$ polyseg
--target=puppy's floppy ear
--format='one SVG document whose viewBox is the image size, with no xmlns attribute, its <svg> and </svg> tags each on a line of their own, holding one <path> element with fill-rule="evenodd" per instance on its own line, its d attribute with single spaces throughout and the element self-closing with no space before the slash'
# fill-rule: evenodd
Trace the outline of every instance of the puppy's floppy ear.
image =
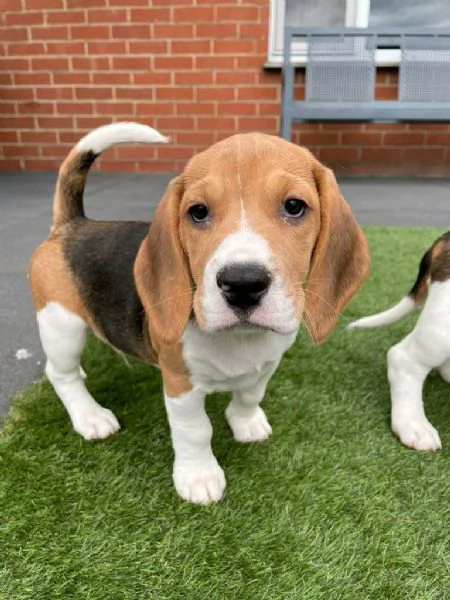
<svg viewBox="0 0 450 600">
<path fill-rule="evenodd" d="M 147 236 L 141 245 L 135 263 L 134 274 L 138 293 L 145 310 L 153 343 L 162 344 L 174 344 L 180 340 L 191 311 L 193 294 L 191 277 L 187 260 L 180 241 L 180 218 L 179 211 L 183 188 L 182 176 L 179 176 L 171 181 L 156 211 Z"/>
<path fill-rule="evenodd" d="M 313 252 L 305 293 L 305 312 L 304 319 L 308 330 L 313 341 L 319 343 L 327 337 L 333 328 L 342 309 L 363 283 L 368 273 L 370 261 L 366 238 L 357 223 L 349 206 L 342 197 L 333 173 L 317 161 L 314 168 L 316 183 L 320 200 L 320 229 Z"/>
</svg>

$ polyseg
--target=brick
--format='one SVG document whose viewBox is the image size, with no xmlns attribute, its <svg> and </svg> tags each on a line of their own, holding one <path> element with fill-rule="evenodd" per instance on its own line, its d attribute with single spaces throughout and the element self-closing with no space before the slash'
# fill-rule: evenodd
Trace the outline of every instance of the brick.
<svg viewBox="0 0 450 600">
<path fill-rule="evenodd" d="M 113 57 L 112 61 L 113 63 L 113 69 L 124 70 L 147 70 L 149 67 L 149 57 Z"/>
<path fill-rule="evenodd" d="M 244 72 L 240 72 L 236 70 L 229 71 L 220 71 L 216 73 L 216 84 L 224 84 L 233 86 L 241 84 L 252 85 L 256 84 L 256 78 L 254 73 Z"/>
<path fill-rule="evenodd" d="M 137 42 L 131 41 L 129 43 L 129 54 L 144 54 L 148 55 L 163 54 L 167 54 L 167 49 L 168 45 L 167 41 L 151 40 Z"/>
<path fill-rule="evenodd" d="M 383 142 L 386 146 L 395 145 L 403 146 L 408 145 L 422 145 L 425 139 L 425 134 L 417 132 L 415 133 L 407 132 L 402 133 L 385 133 L 384 136 Z"/>
<path fill-rule="evenodd" d="M 147 24 L 128 24 L 124 25 L 113 25 L 111 29 L 111 34 L 113 39 L 125 39 L 129 40 L 142 39 L 148 39 L 150 35 L 150 26 Z"/>
<path fill-rule="evenodd" d="M 109 57 L 72 57 L 71 60 L 73 69 L 82 71 L 83 70 L 96 71 L 109 70 Z"/>
<path fill-rule="evenodd" d="M 126 54 L 126 43 L 123 41 L 108 41 L 90 42 L 87 44 L 88 54 L 112 56 L 110 55 L 121 55 Z"/>
<path fill-rule="evenodd" d="M 21 131 L 20 133 L 21 143 L 27 143 L 40 145 L 45 144 L 53 144 L 57 143 L 57 135 L 55 131 Z"/>
<path fill-rule="evenodd" d="M 38 10 L 59 9 L 64 9 L 64 0 L 25 0 L 25 6 L 26 10 Z"/>
<path fill-rule="evenodd" d="M 126 9 L 112 8 L 96 9 L 87 10 L 86 14 L 88 23 L 103 23 L 107 24 L 114 23 L 122 23 L 128 20 L 127 11 Z"/>
<path fill-rule="evenodd" d="M 113 95 L 113 88 L 109 87 L 98 87 L 91 86 L 87 87 L 75 87 L 75 96 L 76 100 L 105 100 L 112 99 Z"/>
<path fill-rule="evenodd" d="M 67 40 L 69 37 L 69 28 L 66 26 L 49 26 L 47 27 L 35 27 L 31 28 L 31 36 L 33 40 Z"/>
<path fill-rule="evenodd" d="M 85 50 L 85 45 L 81 42 L 58 42 L 54 43 L 50 41 L 47 45 L 47 53 L 54 55 L 65 55 L 84 54 Z"/>
<path fill-rule="evenodd" d="M 196 92 L 198 101 L 231 101 L 235 99 L 236 93 L 236 89 L 232 87 L 225 88 L 216 86 L 212 87 L 198 88 Z"/>
<path fill-rule="evenodd" d="M 169 70 L 186 69 L 192 69 L 193 65 L 193 58 L 189 56 L 166 57 L 160 56 L 155 56 L 154 59 L 154 63 L 155 69 Z"/>
<path fill-rule="evenodd" d="M 171 52 L 174 54 L 186 54 L 190 55 L 197 54 L 209 54 L 211 51 L 211 42 L 208 40 L 196 40 L 174 41 L 172 40 L 170 44 Z"/>
<path fill-rule="evenodd" d="M 273 115 L 271 116 L 276 116 L 280 115 L 280 107 L 279 103 L 265 103 L 261 102 L 257 104 L 258 113 L 259 115 L 264 116 Z"/>
<path fill-rule="evenodd" d="M 400 161 L 403 150 L 402 148 L 361 148 L 361 160 L 367 162 L 382 162 L 387 164 L 392 161 Z"/>
<path fill-rule="evenodd" d="M 30 85 L 41 86 L 50 85 L 51 81 L 51 73 L 46 73 L 38 72 L 36 73 L 14 73 L 14 85 L 18 86 L 23 85 Z"/>
<path fill-rule="evenodd" d="M 13 74 L 12 74 L 8 73 L 0 73 L 0 86 L 8 86 L 13 84 Z M 18 74 L 14 74 L 15 75 L 17 75 Z"/>
<path fill-rule="evenodd" d="M 197 72 L 179 72 L 174 74 L 175 78 L 175 85 L 197 85 L 199 84 L 204 85 L 213 84 L 213 72 L 202 72 L 204 71 Z"/>
<path fill-rule="evenodd" d="M 35 158 L 33 159 L 28 159 L 23 162 L 24 168 L 25 170 L 36 171 L 54 171 L 58 170 L 60 165 L 60 161 L 56 160 L 52 160 Z"/>
<path fill-rule="evenodd" d="M 201 24 L 201 23 L 196 25 L 196 36 L 200 38 L 204 37 L 209 39 L 230 38 L 238 38 L 238 31 L 237 24 L 233 23 L 215 23 Z M 266 28 L 267 31 L 267 25 Z"/>
<path fill-rule="evenodd" d="M 83 26 L 74 26 L 70 27 L 70 35 L 71 39 L 90 40 L 104 40 L 106 41 L 110 39 L 110 35 L 109 26 L 104 25 L 100 26 L 85 25 Z"/>
<path fill-rule="evenodd" d="M 173 10 L 173 18 L 175 22 L 192 22 L 197 23 L 207 21 L 207 22 L 215 20 L 214 7 L 204 7 L 192 6 L 188 8 L 180 7 L 175 7 Z"/>
<path fill-rule="evenodd" d="M 53 87 L 43 87 L 36 90 L 36 96 L 38 100 L 73 100 L 73 92 L 72 88 L 52 86 Z"/>
<path fill-rule="evenodd" d="M 85 14 L 83 11 L 75 10 L 65 10 L 56 12 L 48 11 L 46 14 L 46 20 L 49 25 L 58 24 L 77 24 L 85 22 Z"/>
<path fill-rule="evenodd" d="M 167 23 L 163 24 L 155 24 L 153 27 L 153 33 L 155 38 L 172 39 L 178 40 L 184 38 L 191 39 L 195 39 L 195 29 L 193 24 Z"/>
<path fill-rule="evenodd" d="M 18 25 L 23 26 L 38 25 L 44 23 L 44 14 L 41 12 L 33 12 L 31 11 L 27 12 L 23 12 L 17 13 L 7 13 L 4 15 L 5 21 L 5 25 L 10 26 L 14 26 Z"/>
<path fill-rule="evenodd" d="M 52 158 L 56 158 L 62 161 L 69 153 L 73 146 L 67 145 L 63 145 L 59 143 L 57 144 L 53 144 L 49 146 L 41 146 L 41 153 L 42 157 L 47 158 L 47 157 Z"/>
<path fill-rule="evenodd" d="M 137 168 L 138 172 L 143 172 L 148 171 L 156 173 L 171 173 L 177 170 L 176 169 L 174 162 L 168 161 L 161 161 L 155 160 L 150 162 L 137 162 Z"/>
<path fill-rule="evenodd" d="M 157 103 L 138 103 L 136 106 L 136 115 L 149 115 L 174 114 L 175 110 L 175 104 L 167 102 L 159 102 Z"/>
<path fill-rule="evenodd" d="M 214 132 L 197 132 L 194 131 L 190 132 L 181 132 L 176 135 L 176 144 L 190 146 L 194 145 L 209 146 L 213 144 L 215 140 L 215 136 Z"/>
<path fill-rule="evenodd" d="M 172 79 L 173 73 L 169 72 L 162 72 L 148 71 L 150 72 L 136 73 L 131 73 L 132 83 L 136 85 L 168 85 L 172 83 Z"/>
<path fill-rule="evenodd" d="M 23 41 L 28 39 L 28 29 L 24 27 L 20 28 L 15 27 L 13 28 L 5 28 L 0 28 L 0 38 L 3 42 L 10 41 Z"/>
<path fill-rule="evenodd" d="M 197 121 L 199 130 L 216 131 L 235 131 L 236 127 L 235 121 L 234 117 L 230 118 L 225 117 L 215 118 L 214 119 L 207 117 L 198 117 Z"/>
<path fill-rule="evenodd" d="M 19 159 L 8 159 L 0 158 L 0 170 L 3 171 L 16 171 L 21 169 L 21 160 Z"/>
<path fill-rule="evenodd" d="M 58 142 L 62 144 L 66 144 L 75 145 L 83 134 L 78 131 L 62 131 L 58 132 Z"/>
<path fill-rule="evenodd" d="M 129 0 L 125 3 L 127 7 L 131 7 L 136 6 L 136 7 L 143 6 L 147 6 L 149 2 L 149 0 Z M 124 0 L 108 0 L 110 6 L 123 6 L 124 4 Z"/>
<path fill-rule="evenodd" d="M 31 58 L 31 66 L 33 71 L 49 71 L 53 72 L 60 71 L 67 71 L 69 66 L 68 59 L 66 58 L 42 57 L 37 58 Z"/>
<path fill-rule="evenodd" d="M 1 6 L 1 10 L 6 12 L 7 11 L 21 11 L 22 9 L 22 4 L 21 0 L 2 0 Z"/>
<path fill-rule="evenodd" d="M 104 172 L 136 172 L 136 163 L 133 161 L 126 161 L 110 160 L 100 159 L 100 162 L 97 166 L 97 170 Z"/>
<path fill-rule="evenodd" d="M 450 132 L 444 132 L 440 133 L 436 132 L 428 132 L 426 139 L 426 144 L 433 145 L 450 145 Z"/>
<path fill-rule="evenodd" d="M 45 129 L 70 129 L 74 127 L 74 121 L 72 117 L 50 116 L 45 116 L 41 117 L 38 117 L 37 122 L 38 128 Z"/>
<path fill-rule="evenodd" d="M 255 116 L 255 108 L 253 103 L 233 102 L 235 103 L 222 103 L 218 105 L 218 115 L 225 115 L 246 116 Z"/>
<path fill-rule="evenodd" d="M 255 70 L 255 69 L 259 70 L 263 67 L 265 60 L 258 56 L 248 55 L 250 56 L 237 56 L 237 65 L 238 69 L 246 69 Z M 280 77 L 279 73 L 278 75 L 279 79 Z"/>
<path fill-rule="evenodd" d="M 127 116 L 131 118 L 133 115 L 133 106 L 131 103 L 117 102 L 106 103 L 104 102 L 97 102 L 95 105 L 95 111 L 93 111 L 93 114 L 106 115 L 111 115 L 115 117 L 118 115 Z"/>
<path fill-rule="evenodd" d="M 232 21 L 241 23 L 247 21 L 257 23 L 259 18 L 259 14 L 258 7 L 254 6 L 228 6 L 224 7 L 220 6 L 217 9 L 217 20 L 220 22 Z"/>
<path fill-rule="evenodd" d="M 380 100 L 396 100 L 398 97 L 398 90 L 394 87 L 387 86 L 385 87 L 377 87 L 375 91 L 375 99 Z"/>
<path fill-rule="evenodd" d="M 158 158 L 163 159 L 173 159 L 178 160 L 183 159 L 187 159 L 191 158 L 192 154 L 193 154 L 191 148 L 181 147 L 173 147 L 168 145 L 166 146 L 162 146 L 158 148 Z"/>
<path fill-rule="evenodd" d="M 250 118 L 242 117 L 238 119 L 238 126 L 239 130 L 252 131 L 265 131 L 270 133 L 274 133 L 278 131 L 278 123 L 276 118 L 270 117 L 254 117 Z"/>
<path fill-rule="evenodd" d="M 213 40 L 213 54 L 230 54 L 234 56 L 241 54 L 251 54 L 254 49 L 254 42 L 251 40 Z"/>
<path fill-rule="evenodd" d="M 0 133 L 0 138 L 2 143 L 9 144 L 14 144 L 19 143 L 19 132 L 17 131 L 3 131 L 1 132 Z"/>
<path fill-rule="evenodd" d="M 446 132 L 450 131 L 450 125 L 442 123 L 411 123 L 405 126 L 409 130 L 426 132 L 430 131 L 437 132 Z"/>
<path fill-rule="evenodd" d="M 47 115 L 51 114 L 55 114 L 55 104 L 52 102 L 46 102 L 30 101 L 18 104 L 17 105 L 17 109 L 19 114 L 29 114 L 40 115 L 44 114 Z"/>
<path fill-rule="evenodd" d="M 268 24 L 264 22 L 263 23 L 241 24 L 239 28 L 240 34 L 240 39 L 250 39 L 255 38 L 264 40 L 264 42 L 267 46 L 267 39 Z"/>
<path fill-rule="evenodd" d="M 4 156 L 8 158 L 11 157 L 20 157 L 18 158 L 27 157 L 34 157 L 38 154 L 38 150 L 37 146 L 33 145 L 27 145 L 23 144 L 17 145 L 7 145 L 3 145 L 3 150 Z"/>
<path fill-rule="evenodd" d="M 111 119 L 99 116 L 81 116 L 75 118 L 76 126 L 77 129 L 85 131 L 90 131 L 90 130 L 109 123 L 111 122 Z"/>
<path fill-rule="evenodd" d="M 131 87 L 115 87 L 115 95 L 118 100 L 147 100 L 151 101 L 153 98 L 153 89 L 148 87 L 138 87 L 135 86 Z"/>
<path fill-rule="evenodd" d="M 343 163 L 350 162 L 358 160 L 361 151 L 357 148 L 321 148 L 319 151 L 320 160 L 327 161 L 335 161 L 339 163 Z"/>
<path fill-rule="evenodd" d="M 413 162 L 422 163 L 424 164 L 429 163 L 440 162 L 444 160 L 444 148 L 405 148 L 403 152 L 404 152 L 404 160 Z"/>
<path fill-rule="evenodd" d="M 168 117 L 158 116 L 155 125 L 157 129 L 165 133 L 172 131 L 184 130 L 191 131 L 194 129 L 194 117 L 173 117 L 175 116 Z"/>
<path fill-rule="evenodd" d="M 117 147 L 115 150 L 115 158 L 121 160 L 140 160 L 144 161 L 153 159 L 155 154 L 155 150 L 148 146 L 127 146 L 125 147 Z"/>
<path fill-rule="evenodd" d="M 199 102 L 194 104 L 190 104 L 178 103 L 175 107 L 177 115 L 211 115 L 215 114 L 215 107 L 213 103 L 203 103 Z"/>
<path fill-rule="evenodd" d="M 94 107 L 93 103 L 89 103 L 87 102 L 83 103 L 79 102 L 66 102 L 58 104 L 58 112 L 63 115 L 93 114 L 94 110 L 93 111 Z"/>
<path fill-rule="evenodd" d="M 171 17 L 171 13 L 169 8 L 161 8 L 150 7 L 150 8 L 141 9 L 137 8 L 135 9 L 130 9 L 130 22 L 138 22 L 153 23 L 166 22 L 170 21 Z"/>
<path fill-rule="evenodd" d="M 107 73 L 98 73 L 94 72 L 91 76 L 92 82 L 93 84 L 106 85 L 110 85 L 112 86 L 128 84 L 132 82 L 132 77 L 130 73 L 121 72 Z"/>
<path fill-rule="evenodd" d="M 370 132 L 363 131 L 359 132 L 342 132 L 341 143 L 345 145 L 379 145 L 381 142 L 381 132 Z"/>
<path fill-rule="evenodd" d="M 307 146 L 325 146 L 338 145 L 339 141 L 339 132 L 300 132 L 300 144 Z"/>
<path fill-rule="evenodd" d="M 45 45 L 42 43 L 18 42 L 15 42 L 8 44 L 8 52 L 9 56 L 22 56 L 41 55 L 45 54 Z"/>
<path fill-rule="evenodd" d="M 14 116 L 16 115 L 6 117 L 2 115 L 0 111 L 0 129 L 8 130 L 11 129 L 17 130 L 22 129 L 30 129 L 34 127 L 34 118 L 30 116 Z"/>
<path fill-rule="evenodd" d="M 238 96 L 238 100 L 263 100 L 268 101 L 272 100 L 274 101 L 278 99 L 279 93 L 279 88 L 274 87 L 262 86 L 255 86 L 251 87 L 243 87 L 237 88 Z"/>
<path fill-rule="evenodd" d="M 155 91 L 156 93 L 156 101 L 167 101 L 171 100 L 175 101 L 180 100 L 191 101 L 194 99 L 193 88 L 191 87 L 170 87 L 166 88 L 162 87 L 158 87 Z"/>
<path fill-rule="evenodd" d="M 59 85 L 86 85 L 90 84 L 90 73 L 68 72 L 63 72 L 61 73 L 54 73 L 53 78 L 54 84 Z"/>
<path fill-rule="evenodd" d="M 206 69 L 210 70 L 213 69 L 217 72 L 221 70 L 226 70 L 233 69 L 235 65 L 235 58 L 232 56 L 228 57 L 218 56 L 195 56 L 195 69 Z"/>
</svg>

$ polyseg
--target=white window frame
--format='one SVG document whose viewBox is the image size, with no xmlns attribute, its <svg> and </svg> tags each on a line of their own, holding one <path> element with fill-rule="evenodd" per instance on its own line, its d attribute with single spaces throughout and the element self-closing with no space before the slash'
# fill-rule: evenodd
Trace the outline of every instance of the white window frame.
<svg viewBox="0 0 450 600">
<path fill-rule="evenodd" d="M 283 38 L 285 11 L 285 0 L 270 0 L 269 11 L 268 63 L 265 66 L 272 67 L 278 67 L 282 65 L 283 59 Z M 370 0 L 346 0 L 346 4 L 345 27 L 359 27 L 364 28 L 368 26 L 370 11 Z M 380 66 L 397 66 L 400 62 L 400 50 L 394 49 L 383 49 L 376 52 L 376 64 Z M 293 43 L 292 63 L 301 65 L 306 63 L 306 53 L 305 42 L 298 41 Z"/>
</svg>

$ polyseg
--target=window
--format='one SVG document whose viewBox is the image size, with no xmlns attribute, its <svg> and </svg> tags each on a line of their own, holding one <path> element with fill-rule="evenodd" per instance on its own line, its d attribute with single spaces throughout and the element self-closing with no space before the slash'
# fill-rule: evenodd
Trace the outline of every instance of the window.
<svg viewBox="0 0 450 600">
<path fill-rule="evenodd" d="M 280 65 L 282 61 L 283 47 L 283 32 L 285 13 L 289 23 L 301 27 L 337 27 L 341 26 L 354 27 L 402 26 L 411 27 L 450 27 L 450 0 L 270 0 L 269 49 L 269 64 Z M 400 58 L 398 50 L 392 49 L 378 50 L 377 57 L 377 63 L 381 65 L 391 65 L 398 64 Z M 293 59 L 301 65 L 305 60 L 305 44 L 300 41 L 293 46 Z"/>
</svg>

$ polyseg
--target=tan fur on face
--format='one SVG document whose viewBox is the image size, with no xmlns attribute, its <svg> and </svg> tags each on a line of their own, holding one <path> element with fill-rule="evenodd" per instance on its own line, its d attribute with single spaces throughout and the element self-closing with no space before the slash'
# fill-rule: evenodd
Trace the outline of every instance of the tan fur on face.
<svg viewBox="0 0 450 600">
<path fill-rule="evenodd" d="M 203 273 L 207 262 L 224 238 L 245 223 L 268 242 L 273 255 L 275 273 L 281 275 L 285 285 L 285 293 L 293 299 L 299 319 L 304 314 L 307 327 L 313 340 L 320 342 L 330 333 L 343 307 L 365 279 L 368 270 L 369 260 L 366 241 L 349 208 L 341 196 L 333 175 L 306 150 L 278 138 L 261 134 L 236 135 L 215 145 L 192 159 L 181 176 L 171 183 L 156 217 L 138 260 L 139 264 L 136 275 L 147 312 L 154 314 L 163 327 L 155 326 L 153 333 L 167 344 L 179 339 L 193 306 L 198 323 L 202 328 Z M 309 207 L 305 217 L 299 220 L 283 218 L 282 203 L 288 197 L 303 199 Z M 187 215 L 189 207 L 199 202 L 207 203 L 211 214 L 211 223 L 194 225 Z M 149 271 L 148 260 L 154 265 L 165 265 L 165 282 L 155 285 L 157 270 Z"/>
</svg>

